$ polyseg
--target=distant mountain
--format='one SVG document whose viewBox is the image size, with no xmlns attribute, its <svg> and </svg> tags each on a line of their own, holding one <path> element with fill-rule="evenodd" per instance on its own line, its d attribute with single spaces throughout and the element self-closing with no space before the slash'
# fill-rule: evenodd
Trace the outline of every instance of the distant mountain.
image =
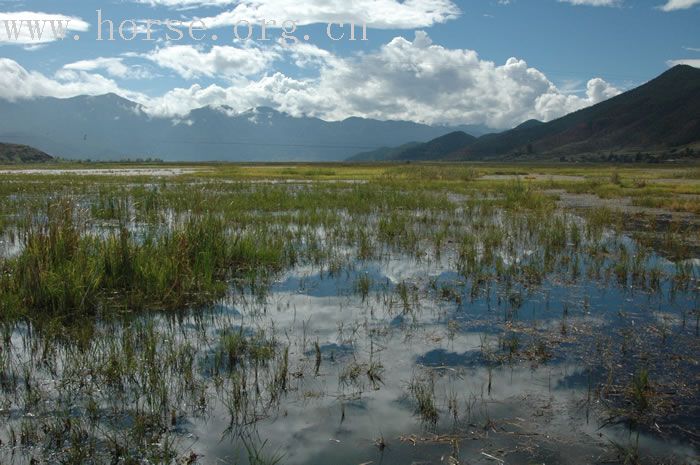
<svg viewBox="0 0 700 465">
<path fill-rule="evenodd" d="M 382 147 L 378 149 L 357 154 L 347 160 L 347 161 L 358 162 L 389 161 L 400 160 L 401 154 L 410 149 L 423 144 L 417 142 L 409 142 L 409 143 L 396 147 Z"/>
<path fill-rule="evenodd" d="M 52 160 L 52 157 L 43 152 L 28 146 L 23 145 L 0 143 L 0 163 L 37 163 L 46 162 Z"/>
<path fill-rule="evenodd" d="M 189 161 L 223 160 L 228 161 L 329 161 L 342 160 L 355 153 L 415 141 L 424 142 L 454 131 L 452 127 L 432 126 L 408 122 L 351 118 L 337 122 L 328 122 L 317 118 L 295 117 L 262 106 L 239 114 L 226 107 L 207 107 L 194 110 L 186 117 L 178 121 L 149 117 L 138 104 L 112 94 L 94 97 L 84 96 L 67 99 L 46 98 L 13 102 L 0 100 L 0 140 L 35 146 L 55 156 L 98 160 L 128 158 L 159 158 L 164 160 Z M 478 133 L 487 132 L 486 127 L 470 127 Z"/>
<path fill-rule="evenodd" d="M 527 129 L 537 127 L 542 125 L 546 123 L 543 122 L 535 119 L 531 119 L 522 123 L 515 128 L 513 129 Z"/>
<path fill-rule="evenodd" d="M 352 157 L 347 161 L 393 161 L 402 160 L 406 161 L 415 160 L 419 160 L 428 161 L 441 159 L 445 153 L 452 153 L 474 142 L 478 138 L 461 131 L 456 131 L 437 138 L 425 143 L 415 143 L 407 144 L 393 149 L 386 148 L 371 152 L 362 153 Z"/>
<path fill-rule="evenodd" d="M 657 152 L 685 147 L 700 146 L 700 69 L 679 64 L 648 83 L 598 104 L 570 114 L 547 123 L 530 120 L 513 129 L 501 133 L 484 135 L 473 140 L 468 140 L 460 147 L 456 148 L 448 144 L 441 146 L 442 137 L 411 149 L 413 154 L 422 147 L 432 147 L 437 150 L 427 151 L 416 158 L 404 151 L 394 159 L 447 160 L 522 159 L 558 157 L 587 154 L 632 153 L 646 151 Z"/>
</svg>

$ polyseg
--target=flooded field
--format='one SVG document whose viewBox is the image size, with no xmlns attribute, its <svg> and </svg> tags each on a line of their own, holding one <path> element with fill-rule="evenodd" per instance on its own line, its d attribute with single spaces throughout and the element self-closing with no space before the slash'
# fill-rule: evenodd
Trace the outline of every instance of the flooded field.
<svg viewBox="0 0 700 465">
<path fill-rule="evenodd" d="M 558 168 L 437 166 L 264 166 L 163 167 L 168 176 L 132 168 L 118 176 L 61 173 L 1 172 L 0 199 L 0 464 L 48 463 L 311 464 L 700 464 L 700 228 L 697 220 L 700 171 L 696 168 Z"/>
</svg>

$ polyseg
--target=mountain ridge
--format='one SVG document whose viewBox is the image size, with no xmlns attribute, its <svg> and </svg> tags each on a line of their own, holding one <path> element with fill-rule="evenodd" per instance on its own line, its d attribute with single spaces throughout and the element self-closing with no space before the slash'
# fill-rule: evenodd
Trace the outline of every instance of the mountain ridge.
<svg viewBox="0 0 700 465">
<path fill-rule="evenodd" d="M 380 158 L 382 153 L 381 151 L 367 152 L 352 156 L 348 161 L 358 162 L 359 161 L 389 161 L 393 160 L 418 161 L 429 161 L 439 159 L 442 153 L 451 152 L 477 140 L 477 138 L 462 131 L 454 131 L 425 143 L 412 143 L 406 144 L 396 149 L 384 148 L 384 157 Z"/>
<path fill-rule="evenodd" d="M 145 113 L 141 105 L 114 94 L 106 94 L 99 96 L 79 96 L 66 99 L 46 98 L 17 101 L 0 100 L 0 140 L 34 146 L 55 156 L 72 159 L 114 160 L 126 158 L 157 158 L 169 161 L 341 161 L 359 151 L 403 144 L 411 140 L 425 142 L 459 129 L 471 128 L 483 134 L 487 128 L 434 126 L 404 121 L 384 121 L 355 117 L 340 121 L 326 121 L 313 117 L 295 117 L 268 107 L 259 107 L 236 113 L 224 106 L 206 106 L 192 110 L 186 117 L 177 119 L 155 118 Z"/>
<path fill-rule="evenodd" d="M 494 136 L 484 136 L 461 152 L 448 158 L 465 159 L 481 159 L 501 156 L 543 155 L 560 156 L 601 151 L 642 150 L 665 148 L 689 144 L 694 141 L 690 134 L 700 137 L 700 69 L 682 65 L 678 65 L 639 87 L 594 105 L 569 114 L 544 124 L 507 131 Z M 685 118 L 694 116 L 691 132 L 678 126 Z"/>
<path fill-rule="evenodd" d="M 546 123 L 534 120 L 529 120 L 510 130 L 481 136 L 454 150 L 449 147 L 441 152 L 418 160 L 468 160 L 562 158 L 587 155 L 610 158 L 612 153 L 640 154 L 645 151 L 658 152 L 696 144 L 700 147 L 700 70 L 686 65 L 677 65 L 641 86 L 592 106 L 582 109 Z M 425 150 L 435 141 L 429 141 L 407 151 L 392 152 L 392 160 L 417 160 L 413 155 L 416 151 Z"/>
</svg>

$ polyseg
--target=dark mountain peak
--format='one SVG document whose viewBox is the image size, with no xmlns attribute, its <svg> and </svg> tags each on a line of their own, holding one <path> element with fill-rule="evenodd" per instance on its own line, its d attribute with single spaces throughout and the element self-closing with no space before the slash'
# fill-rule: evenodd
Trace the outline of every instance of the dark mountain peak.
<svg viewBox="0 0 700 465">
<path fill-rule="evenodd" d="M 531 119 L 522 123 L 513 129 L 525 129 L 540 126 L 546 123 L 543 122 L 535 119 Z"/>
<path fill-rule="evenodd" d="M 5 163 L 37 163 L 49 161 L 53 159 L 51 156 L 41 151 L 26 145 L 0 143 L 0 162 Z"/>
<path fill-rule="evenodd" d="M 462 131 L 454 131 L 424 143 L 411 143 L 394 149 L 386 148 L 382 148 L 375 151 L 362 153 L 351 158 L 350 161 L 403 160 L 438 160 L 461 149 L 477 140 L 476 137 L 470 135 Z"/>
<path fill-rule="evenodd" d="M 700 77 L 700 69 L 689 65 L 683 64 L 679 64 L 672 67 L 668 70 L 663 73 L 655 79 L 676 79 L 685 77 L 690 78 L 694 78 L 696 79 Z"/>
<path fill-rule="evenodd" d="M 610 100 L 616 99 L 627 94 L 632 94 L 642 92 L 652 92 L 650 89 L 660 90 L 675 86 L 679 86 L 684 87 L 688 85 L 695 86 L 700 79 L 700 68 L 696 68 L 688 65 L 679 64 L 674 66 L 663 73 L 640 86 L 630 91 L 619 95 Z"/>
<path fill-rule="evenodd" d="M 471 142 L 477 138 L 463 131 L 454 131 L 449 133 L 435 139 L 427 143 L 431 143 L 438 144 L 442 143 Z"/>
<path fill-rule="evenodd" d="M 473 136 L 477 137 L 494 132 L 494 129 L 484 124 L 469 124 L 465 125 L 460 125 L 454 128 L 454 130 L 459 130 Z"/>
</svg>

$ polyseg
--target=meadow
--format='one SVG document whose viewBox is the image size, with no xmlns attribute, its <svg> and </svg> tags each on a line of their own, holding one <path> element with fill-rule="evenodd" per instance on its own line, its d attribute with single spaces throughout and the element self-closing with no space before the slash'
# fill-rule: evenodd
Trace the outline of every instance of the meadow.
<svg viewBox="0 0 700 465">
<path fill-rule="evenodd" d="M 14 165 L 0 169 L 0 463 L 357 464 L 447 463 L 452 464 L 552 463 L 700 464 L 700 169 L 697 165 L 313 164 L 90 165 L 66 163 L 29 170 Z"/>
</svg>

